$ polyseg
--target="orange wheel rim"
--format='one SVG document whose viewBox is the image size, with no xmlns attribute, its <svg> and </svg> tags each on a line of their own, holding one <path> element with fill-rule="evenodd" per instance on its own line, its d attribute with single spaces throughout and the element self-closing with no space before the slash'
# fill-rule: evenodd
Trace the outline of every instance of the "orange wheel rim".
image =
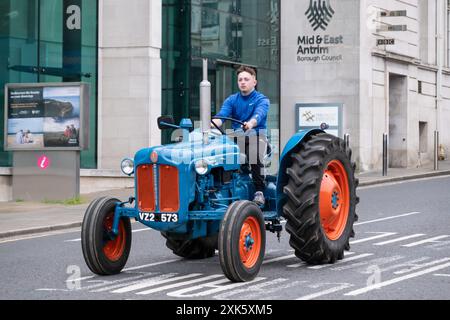
<svg viewBox="0 0 450 320">
<path fill-rule="evenodd" d="M 246 268 L 252 268 L 258 261 L 261 249 L 261 230 L 258 221 L 255 217 L 248 217 L 244 222 L 241 229 L 239 240 L 239 252 L 241 261 Z"/>
<path fill-rule="evenodd" d="M 350 193 L 347 173 L 342 163 L 338 160 L 334 160 L 329 163 L 323 175 L 320 192 L 319 205 L 321 224 L 326 236 L 331 240 L 337 240 L 343 233 L 348 220 L 350 203 Z"/>
<path fill-rule="evenodd" d="M 106 241 L 103 247 L 103 252 L 109 260 L 114 262 L 119 260 L 122 256 L 125 249 L 126 236 L 123 221 L 119 221 L 119 231 L 117 236 L 115 239 Z M 114 218 L 114 214 L 112 213 L 105 218 L 104 223 L 104 231 L 105 237 L 107 239 L 108 233 L 112 232 L 113 222 Z"/>
</svg>

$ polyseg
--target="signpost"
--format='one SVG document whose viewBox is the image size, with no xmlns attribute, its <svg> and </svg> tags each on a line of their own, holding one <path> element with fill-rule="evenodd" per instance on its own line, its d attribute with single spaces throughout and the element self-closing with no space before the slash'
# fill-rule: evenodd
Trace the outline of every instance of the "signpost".
<svg viewBox="0 0 450 320">
<path fill-rule="evenodd" d="M 61 83 L 9 84 L 5 85 L 5 133 L 4 150 L 13 151 L 13 199 L 18 199 L 35 201 L 48 200 L 63 200 L 79 196 L 80 151 L 89 148 L 89 88 L 87 84 L 67 82 Z"/>
</svg>

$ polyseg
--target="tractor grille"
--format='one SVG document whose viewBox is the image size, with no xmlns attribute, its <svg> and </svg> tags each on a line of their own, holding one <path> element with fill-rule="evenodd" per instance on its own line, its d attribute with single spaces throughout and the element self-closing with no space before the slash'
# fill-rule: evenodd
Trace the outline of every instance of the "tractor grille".
<svg viewBox="0 0 450 320">
<path fill-rule="evenodd" d="M 179 177 L 178 170 L 176 167 L 165 165 L 143 165 L 137 168 L 137 184 L 138 188 L 137 192 L 138 202 L 138 206 L 141 211 L 148 212 L 153 212 L 157 211 L 162 212 L 178 212 L 180 207 L 179 202 Z"/>
<path fill-rule="evenodd" d="M 146 212 L 151 212 L 156 210 L 155 196 L 154 173 L 153 165 L 143 165 L 137 168 L 137 184 L 138 188 L 137 189 L 138 205 L 140 210 Z"/>
</svg>

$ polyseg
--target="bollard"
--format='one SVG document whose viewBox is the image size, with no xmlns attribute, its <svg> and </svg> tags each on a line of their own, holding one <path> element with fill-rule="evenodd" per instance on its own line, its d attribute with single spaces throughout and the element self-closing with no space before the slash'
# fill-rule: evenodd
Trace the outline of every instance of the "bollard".
<svg viewBox="0 0 450 320">
<path fill-rule="evenodd" d="M 344 136 L 345 148 L 346 152 L 349 148 L 350 144 L 350 134 L 346 133 Z"/>
<path fill-rule="evenodd" d="M 434 170 L 437 171 L 439 170 L 439 131 L 435 131 L 434 134 Z"/>
<path fill-rule="evenodd" d="M 383 136 L 383 171 L 382 175 L 385 176 L 387 176 L 388 166 L 388 137 L 387 133 L 384 133 Z"/>
</svg>

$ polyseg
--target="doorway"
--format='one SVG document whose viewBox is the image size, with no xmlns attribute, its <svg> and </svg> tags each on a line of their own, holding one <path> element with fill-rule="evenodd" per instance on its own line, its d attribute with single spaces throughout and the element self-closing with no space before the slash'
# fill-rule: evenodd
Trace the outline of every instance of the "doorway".
<svg viewBox="0 0 450 320">
<path fill-rule="evenodd" d="M 390 74 L 389 77 L 389 167 L 394 168 L 407 168 L 407 88 L 407 77 L 395 74 Z"/>
</svg>

